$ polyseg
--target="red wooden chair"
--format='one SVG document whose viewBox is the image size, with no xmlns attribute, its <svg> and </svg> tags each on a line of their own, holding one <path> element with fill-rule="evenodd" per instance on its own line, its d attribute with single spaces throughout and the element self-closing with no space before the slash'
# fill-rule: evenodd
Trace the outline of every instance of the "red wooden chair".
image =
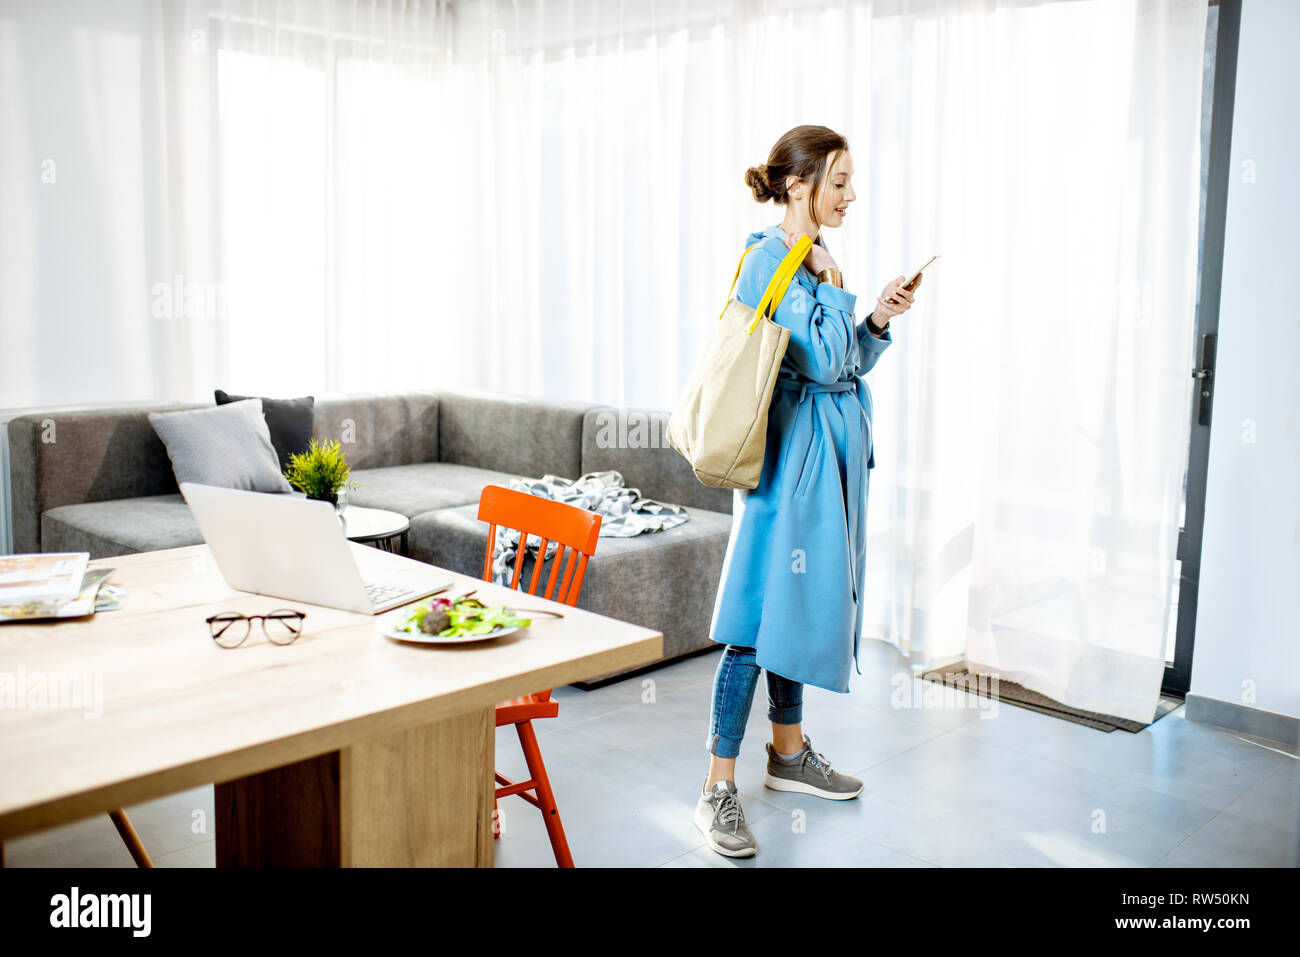
<svg viewBox="0 0 1300 957">
<path fill-rule="evenodd" d="M 489 523 L 483 579 L 492 581 L 492 561 L 498 524 L 521 532 L 510 587 L 518 589 L 529 535 L 540 537 L 540 546 L 527 591 L 536 596 L 549 542 L 557 545 L 542 597 L 576 606 L 589 558 L 595 553 L 602 516 L 584 509 L 500 486 L 487 485 L 481 495 L 477 519 Z M 496 704 L 496 727 L 514 725 L 528 766 L 529 780 L 514 783 L 496 771 L 495 801 L 516 794 L 541 810 L 558 866 L 573 867 L 573 861 L 531 721 L 558 716 L 558 706 L 549 689 Z"/>
</svg>

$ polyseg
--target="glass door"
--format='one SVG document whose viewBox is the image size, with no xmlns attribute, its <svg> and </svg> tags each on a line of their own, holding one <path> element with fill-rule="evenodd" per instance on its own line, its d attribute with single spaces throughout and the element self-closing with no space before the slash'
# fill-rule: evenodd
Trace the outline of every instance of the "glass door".
<svg viewBox="0 0 1300 957">
<path fill-rule="evenodd" d="M 1197 365 L 1189 371 L 1193 384 L 1189 414 L 1192 418 L 1173 598 L 1166 638 L 1164 692 L 1181 696 L 1189 689 L 1194 635 L 1204 512 L 1215 361 L 1230 158 L 1231 132 L 1241 0 L 1212 1 L 1208 4 L 1202 116 L 1200 234 L 1193 354 Z"/>
</svg>

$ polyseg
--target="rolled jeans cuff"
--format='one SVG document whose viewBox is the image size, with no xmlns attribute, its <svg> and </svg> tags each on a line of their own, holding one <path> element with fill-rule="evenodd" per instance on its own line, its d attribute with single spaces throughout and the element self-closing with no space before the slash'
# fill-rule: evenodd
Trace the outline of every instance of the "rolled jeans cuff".
<svg viewBox="0 0 1300 957">
<path fill-rule="evenodd" d="M 729 737 L 715 733 L 710 735 L 706 744 L 706 749 L 715 756 L 725 759 L 733 759 L 738 757 L 740 750 L 742 739 Z"/>
</svg>

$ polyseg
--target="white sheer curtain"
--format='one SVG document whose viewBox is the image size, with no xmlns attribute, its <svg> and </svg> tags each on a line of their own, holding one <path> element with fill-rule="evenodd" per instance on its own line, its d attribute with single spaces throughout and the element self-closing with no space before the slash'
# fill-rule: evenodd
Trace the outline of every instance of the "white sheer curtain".
<svg viewBox="0 0 1300 957">
<path fill-rule="evenodd" d="M 748 230 L 778 220 L 779 210 L 754 205 L 740 178 L 790 126 L 820 122 L 846 134 L 854 151 L 859 202 L 829 241 L 864 315 L 885 281 L 941 251 L 917 307 L 895 324 L 895 344 L 872 373 L 877 450 L 869 515 L 869 617 L 875 632 L 923 664 L 959 658 L 1079 707 L 1136 719 L 1151 718 L 1159 684 L 1187 444 L 1197 219 L 1198 130 L 1205 0 L 769 0 L 455 0 L 148 0 L 0 6 L 0 192 L 6 216 L 0 277 L 0 406 L 205 396 L 216 386 L 258 395 L 456 385 L 669 408 L 707 335 Z M 40 156 L 58 160 L 59 186 L 41 185 Z"/>
<path fill-rule="evenodd" d="M 445 148 L 449 10 L 446 0 L 72 0 L 57 4 L 0 0 L 0 193 L 6 225 L 0 273 L 0 408 L 71 403 L 210 398 L 213 387 L 262 394 L 298 394 L 336 389 L 395 388 L 473 377 L 474 363 L 443 353 L 439 322 L 459 307 L 444 278 L 457 267 L 443 261 L 458 245 L 442 209 L 467 158 Z"/>
<path fill-rule="evenodd" d="M 903 347 L 873 373 L 884 470 L 876 470 L 869 559 L 883 632 L 924 662 L 964 656 L 973 670 L 1012 679 L 1075 707 L 1138 720 L 1152 719 L 1161 682 L 1188 442 L 1197 243 L 1200 81 L 1205 22 L 1204 3 L 1046 3 L 976 15 L 967 5 L 941 4 L 938 17 L 879 39 L 899 61 L 872 73 L 874 141 L 884 146 L 873 168 L 869 214 L 880 246 L 894 223 L 903 230 L 908 262 L 929 251 L 913 245 L 928 242 L 945 255 L 924 306 L 896 333 Z"/>
<path fill-rule="evenodd" d="M 457 243 L 444 211 L 457 169 L 445 140 L 455 121 L 448 115 L 449 11 L 446 0 L 279 0 L 178 0 L 164 3 L 171 118 L 182 131 L 171 139 L 177 180 L 192 190 L 173 222 L 187 233 L 182 255 L 214 276 L 220 315 L 209 352 L 191 349 L 190 356 L 215 355 L 190 377 L 191 390 L 203 393 L 224 381 L 232 391 L 293 395 L 334 390 L 392 389 L 462 381 L 463 363 L 444 362 L 442 323 L 464 298 L 445 288 Z"/>
</svg>

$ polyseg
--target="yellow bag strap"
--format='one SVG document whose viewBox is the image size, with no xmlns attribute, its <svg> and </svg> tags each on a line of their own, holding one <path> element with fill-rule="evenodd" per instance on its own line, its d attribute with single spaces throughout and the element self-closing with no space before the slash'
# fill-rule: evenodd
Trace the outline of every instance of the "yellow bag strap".
<svg viewBox="0 0 1300 957">
<path fill-rule="evenodd" d="M 789 284 L 798 270 L 813 242 L 805 233 L 787 253 L 771 279 L 757 308 L 754 319 L 746 333 L 752 333 L 765 314 L 774 314 L 783 298 Z"/>
<path fill-rule="evenodd" d="M 755 317 L 747 330 L 747 334 L 752 333 L 765 314 L 774 313 L 779 306 L 789 285 L 810 248 L 813 242 L 805 233 L 787 253 L 774 273 L 755 311 Z M 728 295 L 729 304 L 743 266 L 744 257 L 756 246 L 760 244 L 761 240 L 746 249 L 742 255 Z M 726 312 L 726 304 L 719 317 Z"/>
</svg>

